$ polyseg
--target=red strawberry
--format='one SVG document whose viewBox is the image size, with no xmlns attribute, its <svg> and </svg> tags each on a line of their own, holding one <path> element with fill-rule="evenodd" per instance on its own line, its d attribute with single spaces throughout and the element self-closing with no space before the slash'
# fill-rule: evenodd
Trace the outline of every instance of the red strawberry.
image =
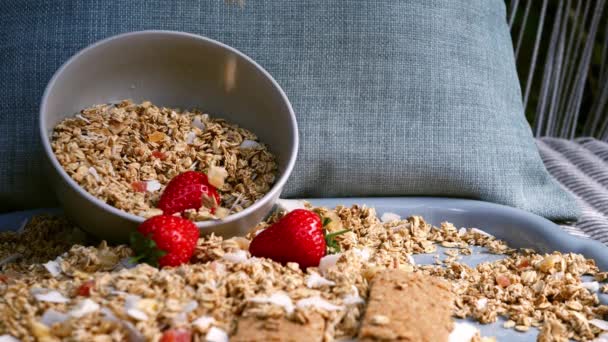
<svg viewBox="0 0 608 342">
<path fill-rule="evenodd" d="M 177 266 L 189 261 L 193 254 L 196 246 L 199 235 L 199 229 L 190 221 L 179 217 L 167 215 L 160 215 L 149 218 L 138 227 L 138 233 L 134 233 L 131 238 L 131 244 L 137 255 L 136 260 L 143 260 L 152 265 L 167 266 Z"/>
<path fill-rule="evenodd" d="M 302 269 L 313 266 L 318 266 L 321 258 L 326 255 L 328 246 L 332 247 L 332 252 L 336 250 L 338 246 L 332 238 L 347 231 L 342 231 L 326 235 L 322 227 L 322 222 L 320 217 L 315 213 L 311 211 L 302 209 L 298 209 L 289 213 L 272 225 L 257 235 L 251 242 L 249 250 L 252 255 L 258 257 L 266 257 L 283 264 L 290 262 L 297 262 Z"/>
<path fill-rule="evenodd" d="M 162 336 L 160 340 L 160 342 L 190 342 L 191 340 L 191 331 L 186 329 L 168 329 L 170 330 L 165 331 Z"/>
<path fill-rule="evenodd" d="M 169 215 L 176 213 L 182 212 L 187 209 L 198 209 L 203 205 L 211 209 L 213 213 L 220 202 L 220 198 L 216 189 L 209 183 L 206 175 L 200 172 L 192 171 L 188 171 L 174 177 L 166 186 L 161 196 L 157 207 L 162 210 L 164 214 Z"/>
</svg>

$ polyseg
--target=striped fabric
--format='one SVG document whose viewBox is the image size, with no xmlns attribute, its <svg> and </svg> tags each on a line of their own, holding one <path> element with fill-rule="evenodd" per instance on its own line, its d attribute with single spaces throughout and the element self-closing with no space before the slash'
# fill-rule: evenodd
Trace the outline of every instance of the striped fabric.
<svg viewBox="0 0 608 342">
<path fill-rule="evenodd" d="M 565 230 L 574 235 L 592 238 L 608 244 L 608 143 L 590 138 L 580 138 L 573 141 L 562 139 L 545 137 L 537 140 L 537 144 L 542 158 L 549 172 L 558 181 L 569 191 L 576 196 L 582 211 L 582 215 L 578 222 L 572 225 L 561 225 Z"/>
</svg>

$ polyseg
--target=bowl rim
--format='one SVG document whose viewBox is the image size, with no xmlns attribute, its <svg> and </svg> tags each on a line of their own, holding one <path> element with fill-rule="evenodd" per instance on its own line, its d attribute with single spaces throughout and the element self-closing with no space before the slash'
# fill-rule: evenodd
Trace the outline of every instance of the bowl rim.
<svg viewBox="0 0 608 342">
<path fill-rule="evenodd" d="M 275 79 L 261 66 L 251 58 L 237 49 L 213 39 L 196 34 L 186 32 L 169 30 L 143 30 L 124 33 L 108 37 L 93 43 L 78 51 L 59 67 L 50 80 L 45 89 L 40 103 L 38 120 L 40 137 L 46 155 L 53 167 L 65 182 L 80 195 L 99 208 L 123 219 L 138 223 L 144 222 L 145 218 L 114 207 L 97 198 L 82 187 L 73 179 L 67 173 L 59 163 L 51 147 L 50 135 L 43 124 L 50 92 L 59 78 L 70 65 L 87 53 L 113 41 L 133 37 L 151 35 L 163 35 L 184 37 L 208 43 L 229 51 L 254 67 L 268 79 L 276 90 L 287 107 L 290 118 L 291 129 L 293 133 L 291 141 L 292 146 L 288 161 L 283 172 L 265 195 L 250 206 L 239 212 L 228 216 L 224 219 L 194 222 L 199 229 L 210 228 L 238 221 L 261 209 L 266 203 L 279 195 L 292 172 L 296 161 L 299 147 L 299 132 L 295 114 L 291 104 L 284 91 Z"/>
</svg>

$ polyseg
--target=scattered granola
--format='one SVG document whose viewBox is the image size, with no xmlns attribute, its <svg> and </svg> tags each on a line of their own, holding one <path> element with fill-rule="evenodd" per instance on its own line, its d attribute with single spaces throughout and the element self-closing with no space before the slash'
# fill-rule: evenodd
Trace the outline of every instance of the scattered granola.
<svg viewBox="0 0 608 342">
<path fill-rule="evenodd" d="M 222 215 L 238 212 L 251 205 L 269 191 L 274 182 L 277 169 L 275 159 L 266 146 L 260 143 L 254 133 L 220 119 L 215 119 L 197 110 L 188 111 L 154 106 L 148 101 L 138 104 L 125 100 L 116 104 L 97 105 L 83 110 L 73 118 L 65 119 L 54 128 L 52 147 L 59 162 L 69 175 L 88 192 L 116 208 L 147 218 L 159 214 L 156 205 L 165 185 L 176 175 L 186 171 L 193 170 L 208 173 L 209 180 L 221 193 Z M 197 211 L 188 211 L 188 218 L 197 221 L 219 218 L 205 207 Z"/>
<path fill-rule="evenodd" d="M 225 240 L 212 234 L 198 240 L 192 263 L 173 268 L 158 269 L 145 264 L 129 265 L 124 260 L 133 254 L 127 246 L 109 246 L 103 242 L 94 246 L 63 219 L 45 217 L 32 219 L 21 233 L 0 233 L 0 259 L 19 253 L 19 257 L 0 265 L 0 334 L 26 341 L 66 339 L 71 340 L 159 340 L 163 335 L 190 334 L 193 341 L 234 339 L 245 340 L 253 332 L 261 338 L 297 337 L 303 331 L 310 331 L 309 340 L 329 341 L 358 336 L 374 282 L 380 275 L 403 274 L 440 277 L 448 281 L 453 299 L 452 314 L 456 317 L 470 317 L 482 323 L 494 322 L 501 316 L 508 319 L 504 327 L 523 331 L 538 327 L 540 341 L 592 340 L 606 333 L 608 306 L 600 303 L 593 283 L 582 276 L 595 276 L 598 283 L 607 280 L 592 261 L 576 254 L 538 254 L 530 250 L 514 250 L 492 236 L 473 229 L 460 230 L 446 222 L 435 228 L 419 217 L 381 221 L 372 208 L 353 206 L 333 209 L 313 208 L 320 216 L 333 218 L 334 224 L 330 231 L 351 230 L 336 237 L 342 252 L 323 257 L 319 266 L 303 270 L 295 263 L 280 264 L 268 259 L 252 257 L 247 248 L 255 233 L 280 219 L 284 213 L 275 213 L 247 236 Z M 470 267 L 453 258 L 441 259 L 439 265 L 414 264 L 412 255 L 424 253 L 440 254 L 440 246 L 473 253 L 477 245 L 504 255 L 504 259 Z M 390 329 L 399 318 L 378 308 L 369 318 L 370 329 Z M 459 334 L 470 336 L 474 334 L 473 341 L 490 341 L 462 323 L 456 323 Z M 407 282 L 396 282 L 394 291 L 406 291 Z"/>
</svg>

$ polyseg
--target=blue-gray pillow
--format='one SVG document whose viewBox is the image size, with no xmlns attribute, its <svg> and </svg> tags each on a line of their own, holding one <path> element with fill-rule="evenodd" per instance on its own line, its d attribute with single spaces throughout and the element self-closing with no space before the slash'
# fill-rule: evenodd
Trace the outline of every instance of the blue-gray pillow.
<svg viewBox="0 0 608 342">
<path fill-rule="evenodd" d="M 36 131 L 37 109 L 44 86 L 61 63 L 78 50 L 95 41 L 122 32 L 147 29 L 169 29 L 198 33 L 234 46 L 252 57 L 275 76 L 292 101 L 300 126 L 301 148 L 297 165 L 284 194 L 294 197 L 431 195 L 469 197 L 515 206 L 556 220 L 575 219 L 578 213 L 574 200 L 558 186 L 545 170 L 522 112 L 521 95 L 515 68 L 504 3 L 498 0 L 421 0 L 397 1 L 291 0 L 287 1 L 251 0 L 240 6 L 217 0 L 138 1 L 124 0 L 108 1 L 15 1 L 6 3 L 0 17 L 3 28 L 0 43 L 2 62 L 0 69 L 0 154 L 0 202 L 5 209 L 53 204 L 40 166 L 42 158 Z"/>
</svg>

